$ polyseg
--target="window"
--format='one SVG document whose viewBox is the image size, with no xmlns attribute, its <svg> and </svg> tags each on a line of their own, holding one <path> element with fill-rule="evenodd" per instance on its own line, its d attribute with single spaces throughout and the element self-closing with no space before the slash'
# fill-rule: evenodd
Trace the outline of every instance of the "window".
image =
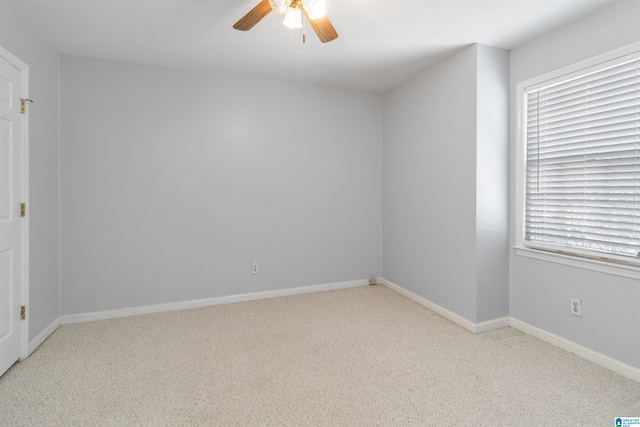
<svg viewBox="0 0 640 427">
<path fill-rule="evenodd" d="M 582 64 L 578 69 L 555 73 L 518 85 L 519 115 L 520 122 L 519 139 L 518 198 L 518 247 L 559 254 L 564 258 L 578 257 L 602 264 L 631 267 L 638 278 L 640 263 L 640 54 L 637 50 L 593 64 Z"/>
</svg>

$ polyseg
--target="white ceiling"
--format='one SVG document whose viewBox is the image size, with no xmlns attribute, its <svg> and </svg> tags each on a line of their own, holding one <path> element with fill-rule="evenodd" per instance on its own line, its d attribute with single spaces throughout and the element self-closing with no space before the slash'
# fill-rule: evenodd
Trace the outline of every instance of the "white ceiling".
<svg viewBox="0 0 640 427">
<path fill-rule="evenodd" d="M 235 31 L 231 26 L 257 4 L 260 0 L 0 0 L 12 4 L 51 44 L 64 53 L 178 68 L 206 70 L 380 92 L 386 90 L 430 65 L 475 42 L 507 49 L 511 49 L 583 16 L 613 0 L 345 0 L 327 0 L 328 16 L 339 34 L 338 40 L 321 44 L 311 28 L 307 26 L 307 42 L 302 44 L 301 32 L 283 27 L 281 16 L 271 13 L 248 32 Z"/>
</svg>

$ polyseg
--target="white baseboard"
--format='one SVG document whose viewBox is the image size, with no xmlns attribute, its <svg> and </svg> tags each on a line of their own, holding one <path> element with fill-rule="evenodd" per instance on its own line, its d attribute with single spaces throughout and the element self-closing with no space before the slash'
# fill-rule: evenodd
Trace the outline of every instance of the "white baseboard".
<svg viewBox="0 0 640 427">
<path fill-rule="evenodd" d="M 384 285 L 430 310 L 474 333 L 480 333 L 509 326 L 520 331 L 533 336 L 594 363 L 640 383 L 640 369 L 629 365 L 568 340 L 509 316 L 479 323 L 474 323 L 432 302 L 409 291 L 385 279 L 379 279 L 379 283 Z"/>
<path fill-rule="evenodd" d="M 368 279 L 349 281 L 276 290 L 202 299 L 162 304 L 151 305 L 95 312 L 62 316 L 60 319 L 61 324 L 70 324 L 132 316 L 204 307 L 232 303 L 264 299 L 303 294 L 340 289 L 344 289 L 362 286 L 368 286 Z"/>
<path fill-rule="evenodd" d="M 27 357 L 30 355 L 61 325 L 61 319 L 62 318 L 58 317 L 46 327 L 33 339 L 29 342 L 28 346 L 28 350 Z"/>
<path fill-rule="evenodd" d="M 511 317 L 509 323 L 511 327 L 520 331 L 538 338 L 557 347 L 561 348 L 598 365 L 611 370 L 630 379 L 640 382 L 640 369 L 629 365 L 568 340 L 536 327 Z"/>
<path fill-rule="evenodd" d="M 474 333 L 481 333 L 509 326 L 509 317 L 504 317 L 478 323 L 473 322 L 418 295 L 399 286 L 383 278 L 378 281 L 383 285 L 406 297 L 432 311 L 466 329 Z"/>
<path fill-rule="evenodd" d="M 505 317 L 498 318 L 478 323 L 475 324 L 475 329 L 476 327 L 475 333 L 481 333 L 503 328 L 510 326 L 510 317 L 507 316 Z"/>
<path fill-rule="evenodd" d="M 252 293 L 164 304 L 144 306 L 65 316 L 57 318 L 34 338 L 29 342 L 28 349 L 29 355 L 39 347 L 60 325 L 118 318 L 122 317 L 171 311 L 247 301 L 310 293 L 339 289 L 344 289 L 362 286 L 368 286 L 368 279 L 359 280 Z M 474 333 L 481 333 L 509 326 L 577 355 L 600 366 L 604 367 L 633 380 L 640 382 L 640 369 L 629 365 L 607 356 L 511 317 L 505 317 L 478 323 L 474 323 L 381 277 L 378 282 L 464 328 Z"/>
</svg>

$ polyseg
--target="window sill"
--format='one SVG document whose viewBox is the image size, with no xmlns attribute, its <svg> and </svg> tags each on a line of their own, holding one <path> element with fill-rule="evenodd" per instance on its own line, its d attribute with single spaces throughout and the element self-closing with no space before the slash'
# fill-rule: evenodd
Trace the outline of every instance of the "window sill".
<svg viewBox="0 0 640 427">
<path fill-rule="evenodd" d="M 640 267 L 597 260 L 575 256 L 544 251 L 526 247 L 516 246 L 514 248 L 517 255 L 550 262 L 591 270 L 614 275 L 640 280 Z"/>
</svg>

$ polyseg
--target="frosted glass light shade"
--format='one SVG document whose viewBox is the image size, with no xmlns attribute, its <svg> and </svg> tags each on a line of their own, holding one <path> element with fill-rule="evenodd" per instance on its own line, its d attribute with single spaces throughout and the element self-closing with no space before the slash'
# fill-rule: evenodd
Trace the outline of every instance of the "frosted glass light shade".
<svg viewBox="0 0 640 427">
<path fill-rule="evenodd" d="M 289 7 L 286 12 L 285 18 L 284 19 L 283 24 L 289 28 L 292 29 L 302 28 L 302 12 L 300 8 L 295 8 Z"/>
<path fill-rule="evenodd" d="M 280 15 L 284 15 L 286 12 L 288 8 L 291 3 L 291 0 L 269 0 L 270 5 L 273 11 Z"/>
</svg>

